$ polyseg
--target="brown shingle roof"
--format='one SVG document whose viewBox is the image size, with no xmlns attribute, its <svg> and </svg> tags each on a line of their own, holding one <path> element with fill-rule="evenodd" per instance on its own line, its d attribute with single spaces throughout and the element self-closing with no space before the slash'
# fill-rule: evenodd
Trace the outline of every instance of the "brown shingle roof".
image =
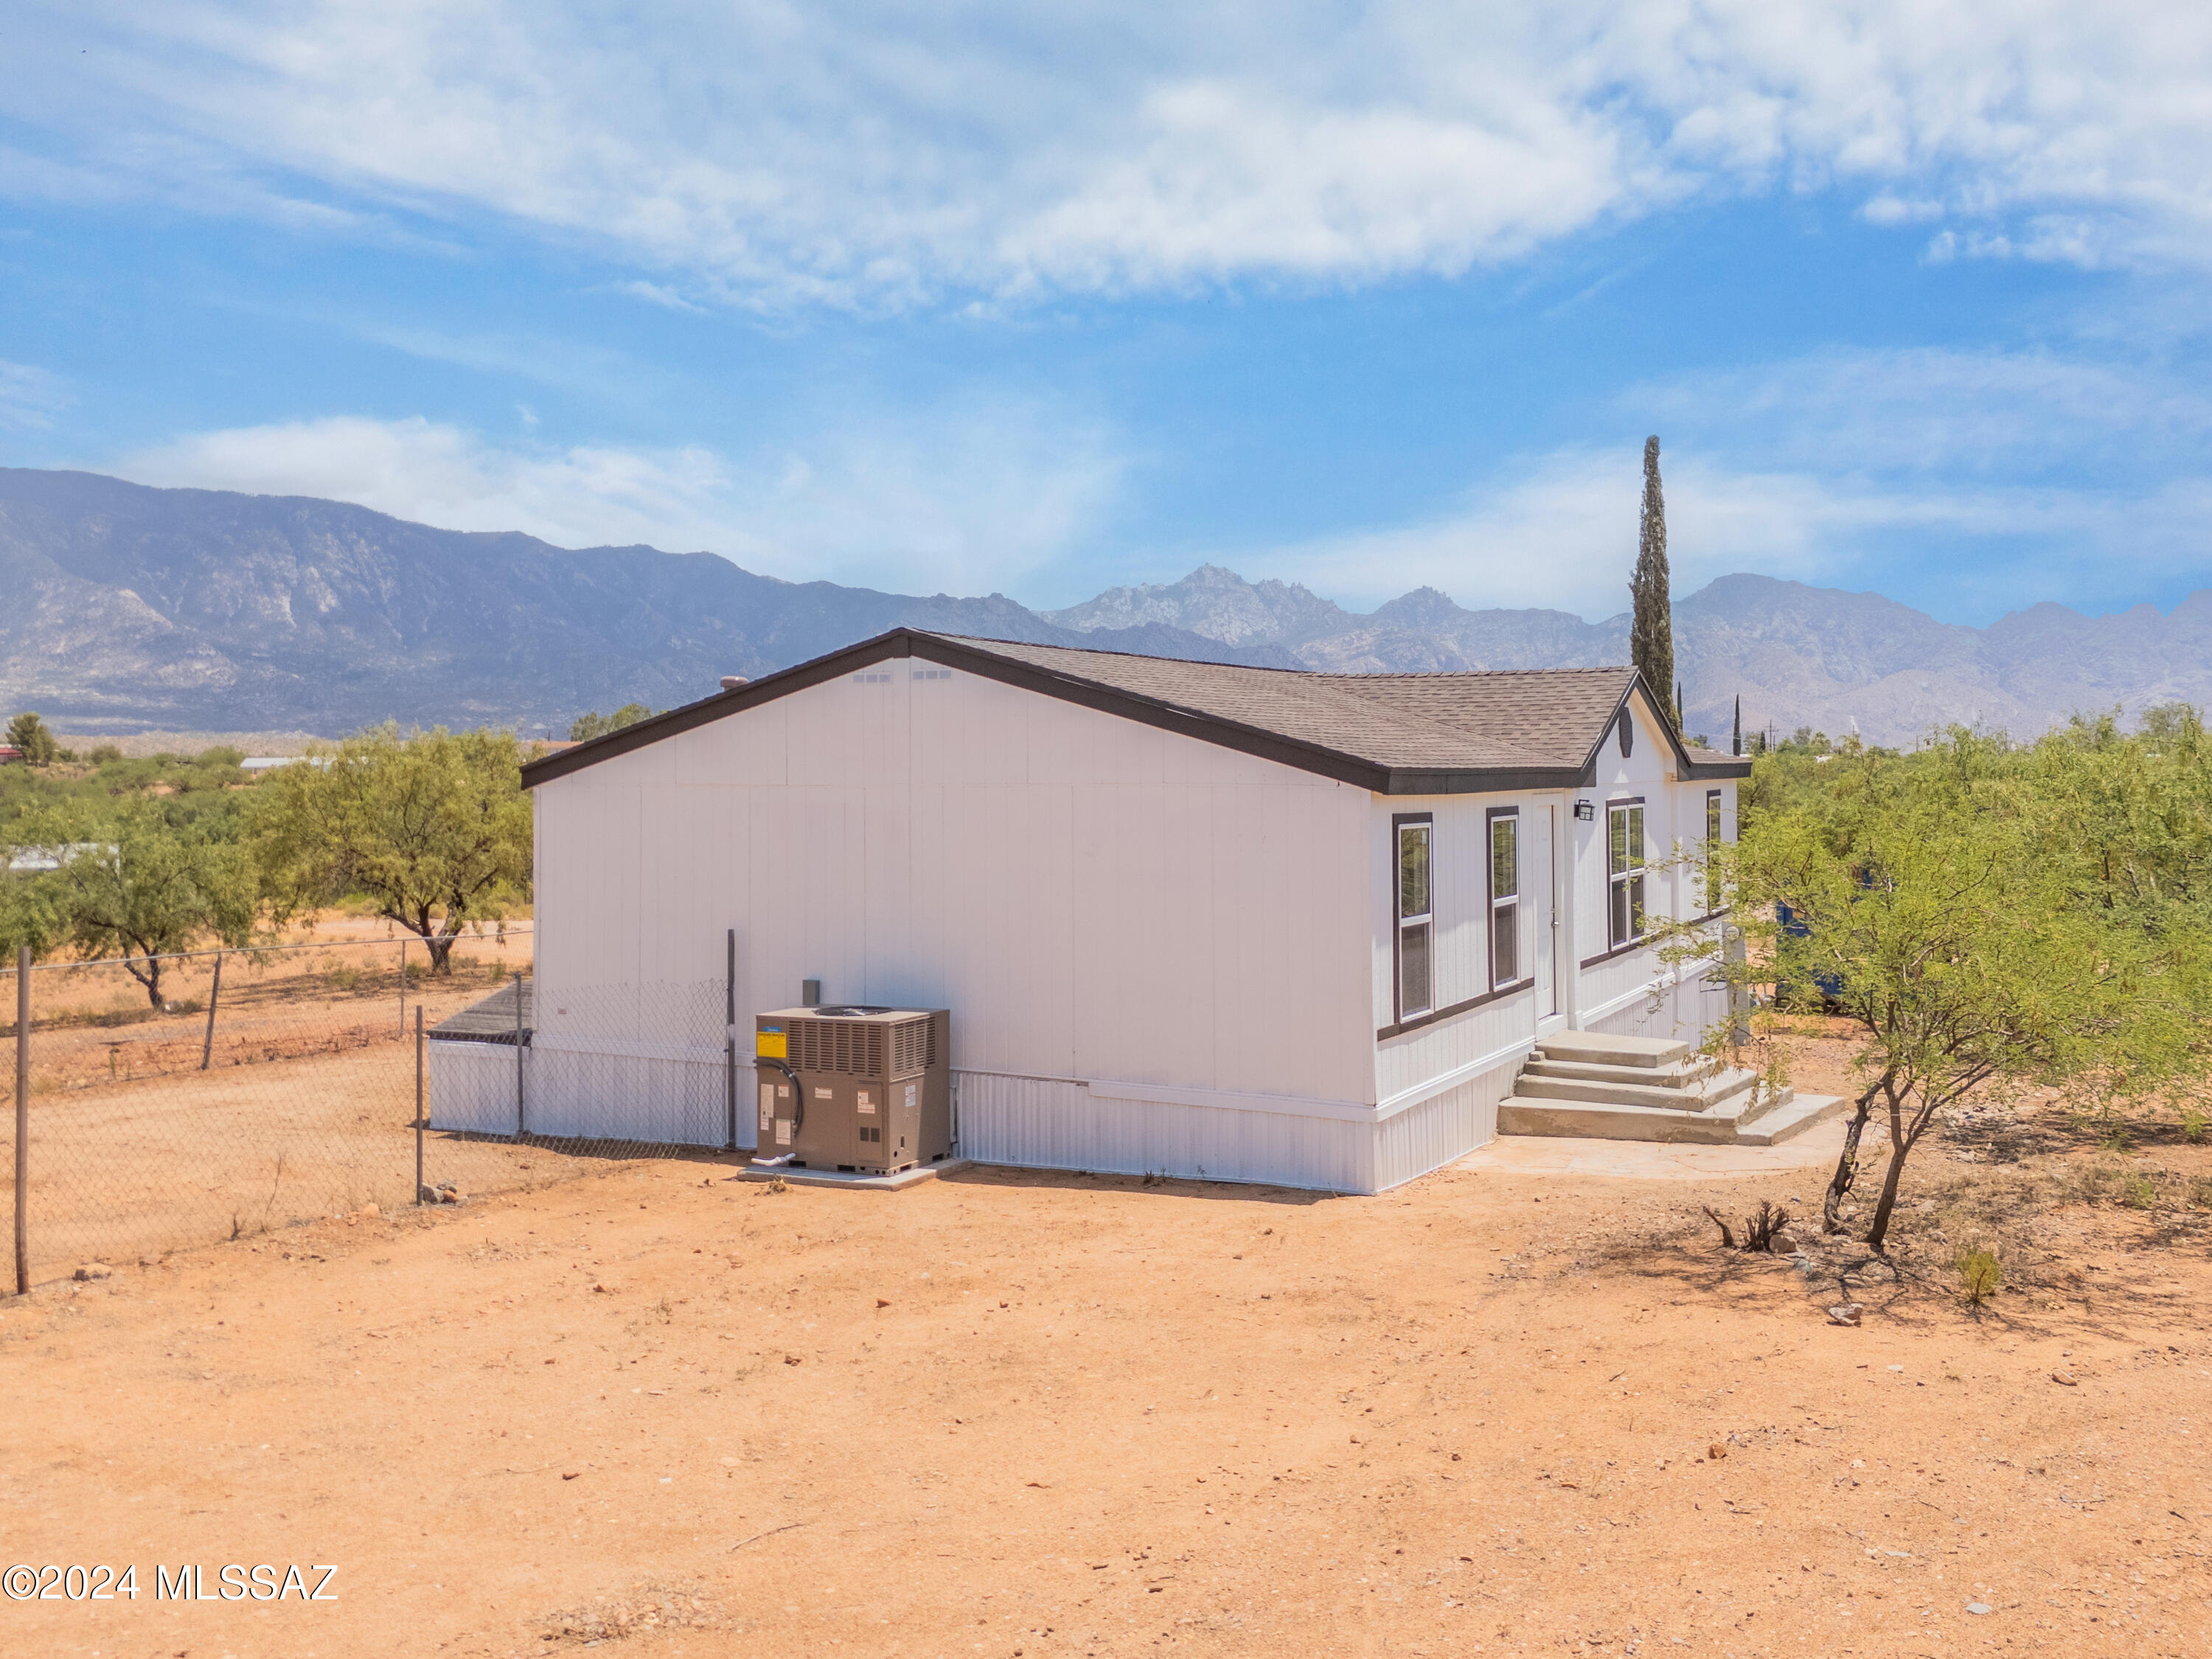
<svg viewBox="0 0 2212 1659">
<path fill-rule="evenodd" d="M 920 657 L 1390 794 L 1439 793 L 1576 787 L 1585 781 L 1596 749 L 1636 682 L 1628 667 L 1421 674 L 1346 675 L 1206 663 L 900 629 L 637 724 L 524 768 L 529 787 L 887 658 Z M 1749 763 L 1677 745 L 1685 776 L 1742 776 Z"/>
<path fill-rule="evenodd" d="M 1332 674 L 1178 660 L 1049 646 L 941 636 L 970 648 L 1216 717 L 1388 767 L 1455 769 L 1578 768 L 1586 761 L 1628 690 L 1633 675 L 1628 668 L 1368 675 Z"/>
</svg>

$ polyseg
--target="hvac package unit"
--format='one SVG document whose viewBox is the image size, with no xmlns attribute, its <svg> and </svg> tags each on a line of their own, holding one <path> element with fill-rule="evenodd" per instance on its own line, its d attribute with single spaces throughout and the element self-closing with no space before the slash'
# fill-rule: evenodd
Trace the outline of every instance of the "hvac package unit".
<svg viewBox="0 0 2212 1659">
<path fill-rule="evenodd" d="M 952 1152 L 949 1011 L 832 1006 L 794 1008 L 757 1015 L 756 1063 L 758 1093 L 757 1158 L 787 1158 L 796 1166 L 872 1174 L 889 1173 L 945 1158 Z"/>
</svg>

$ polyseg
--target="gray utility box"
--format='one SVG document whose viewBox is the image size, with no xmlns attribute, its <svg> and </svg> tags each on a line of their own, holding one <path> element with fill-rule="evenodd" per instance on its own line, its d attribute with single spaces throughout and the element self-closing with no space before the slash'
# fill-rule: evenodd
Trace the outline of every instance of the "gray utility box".
<svg viewBox="0 0 2212 1659">
<path fill-rule="evenodd" d="M 796 1007 L 756 1016 L 758 1158 L 789 1156 L 794 1164 L 813 1169 L 885 1174 L 945 1158 L 952 1152 L 949 1011 L 865 1006 Z"/>
</svg>

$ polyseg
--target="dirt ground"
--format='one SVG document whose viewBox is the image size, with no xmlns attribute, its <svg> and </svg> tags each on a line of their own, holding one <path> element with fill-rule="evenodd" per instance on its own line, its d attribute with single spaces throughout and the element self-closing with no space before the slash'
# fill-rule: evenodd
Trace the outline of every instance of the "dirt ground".
<svg viewBox="0 0 2212 1659">
<path fill-rule="evenodd" d="M 247 1066 L 410 1044 L 410 1026 L 416 1006 L 432 1024 L 488 994 L 515 970 L 529 971 L 532 936 L 526 929 L 467 938 L 455 946 L 448 975 L 429 976 L 426 946 L 393 936 L 390 925 L 370 918 L 327 915 L 289 936 L 307 947 L 223 953 L 220 989 L 215 984 L 215 952 L 161 959 L 160 1009 L 122 963 L 112 959 L 36 968 L 33 975 L 33 1090 L 43 1097 L 190 1075 Z M 14 981 L 7 975 L 7 1006 L 0 1014 L 13 1066 Z M 410 969 L 403 988 L 402 962 Z"/>
<path fill-rule="evenodd" d="M 413 1012 L 419 1006 L 430 1025 L 480 999 L 531 959 L 527 932 L 469 939 L 455 950 L 452 974 L 400 981 L 401 952 L 382 923 L 353 916 L 318 917 L 314 950 L 227 955 L 212 1034 L 206 1010 L 213 980 L 211 955 L 172 963 L 162 977 L 167 1010 L 153 1010 L 143 988 L 114 961 L 33 971 L 28 1251 L 34 1281 L 64 1275 L 86 1257 L 122 1261 L 360 1209 L 411 1203 L 415 1190 Z M 567 1171 L 550 1151 L 432 1133 L 426 1144 L 424 1177 L 477 1193 L 532 1184 Z M 14 1139 L 0 1134 L 0 1188 L 13 1182 Z M 0 1060 L 13 1072 L 11 987 Z M 428 960 L 419 942 L 410 953 L 418 972 Z"/>
<path fill-rule="evenodd" d="M 2205 1336 L 2208 1152 L 2174 1139 L 2112 1152 L 2036 1113 L 1923 1148 L 1892 1270 L 1846 1249 L 1788 1259 L 1722 1252 L 1701 1209 L 1818 1200 L 1823 1145 L 1746 1167 L 1738 1149 L 1593 1150 L 1590 1143 L 1512 1141 L 1382 1198 L 975 1169 L 896 1194 L 762 1188 L 713 1159 L 660 1161 L 455 1209 L 295 1229 L 0 1304 L 0 1381 L 12 1407 L 0 1489 L 9 1563 L 137 1566 L 137 1600 L 0 1601 L 0 1647 L 36 1655 L 530 1655 L 602 1645 L 650 1655 L 1616 1654 L 2203 1654 L 2212 1634 L 2212 1348 Z M 1984 1225 L 2005 1229 L 2008 1285 L 1978 1313 L 1956 1294 L 1953 1248 Z M 220 1600 L 229 1565 L 264 1566 L 283 1599 Z M 199 1565 L 198 1600 L 155 1599 L 155 1566 Z M 1846 1295 L 1864 1309 L 1856 1328 L 1827 1317 Z"/>
</svg>

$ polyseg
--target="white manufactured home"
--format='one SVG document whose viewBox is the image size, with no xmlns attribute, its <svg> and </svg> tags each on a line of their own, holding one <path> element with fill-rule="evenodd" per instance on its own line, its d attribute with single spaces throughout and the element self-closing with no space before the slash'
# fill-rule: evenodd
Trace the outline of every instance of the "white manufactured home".
<svg viewBox="0 0 2212 1659">
<path fill-rule="evenodd" d="M 983 1162 L 1379 1192 L 1438 1167 L 1490 1139 L 1517 1070 L 1539 1039 L 1572 1030 L 1695 1039 L 1724 1000 L 1698 975 L 1671 975 L 1645 938 L 1649 917 L 1700 915 L 1705 884 L 1672 854 L 1735 832 L 1735 787 L 1749 763 L 1683 745 L 1630 669 L 1344 676 L 1206 664 L 899 630 L 535 762 L 537 964 L 528 1054 L 483 1047 L 484 1103 L 472 1108 L 460 1060 L 442 1061 L 437 1120 L 455 1127 L 514 1128 L 515 1071 L 526 1063 L 529 1130 L 750 1147 L 752 1014 L 797 1004 L 808 981 L 827 1002 L 950 1009 L 958 1154 Z"/>
</svg>

